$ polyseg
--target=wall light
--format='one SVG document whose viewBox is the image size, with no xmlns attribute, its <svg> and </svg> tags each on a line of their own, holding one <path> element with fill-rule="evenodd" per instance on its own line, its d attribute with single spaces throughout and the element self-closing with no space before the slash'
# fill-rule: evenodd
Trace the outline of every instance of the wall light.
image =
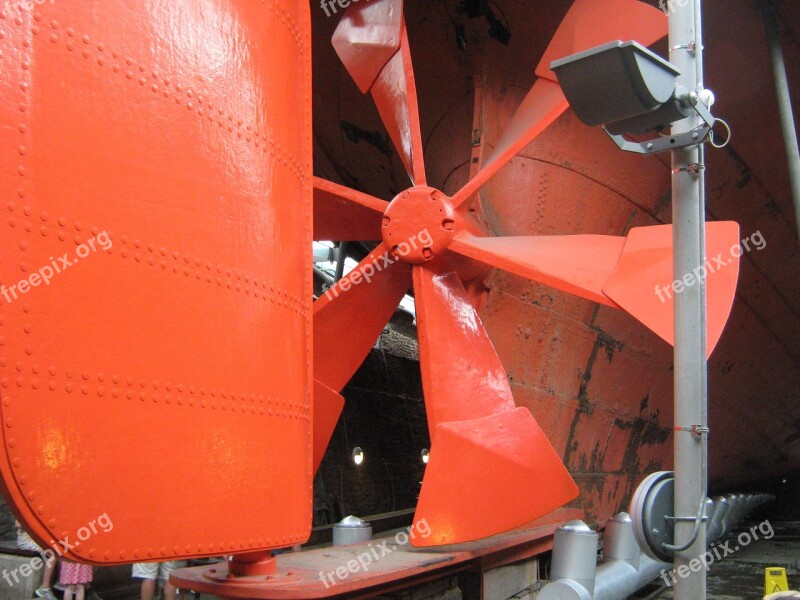
<svg viewBox="0 0 800 600">
<path fill-rule="evenodd" d="M 423 463 L 426 464 L 429 462 L 429 450 L 427 449 L 423 449 L 420 453 L 420 458 Z"/>
<path fill-rule="evenodd" d="M 357 465 L 361 465 L 364 460 L 364 453 L 361 447 L 354 447 L 351 454 L 353 462 Z"/>
</svg>

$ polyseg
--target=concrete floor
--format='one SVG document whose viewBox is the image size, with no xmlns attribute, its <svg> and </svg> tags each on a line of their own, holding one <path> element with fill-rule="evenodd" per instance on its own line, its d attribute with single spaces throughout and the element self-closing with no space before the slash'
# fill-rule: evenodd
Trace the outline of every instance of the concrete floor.
<svg viewBox="0 0 800 600">
<path fill-rule="evenodd" d="M 764 570 L 769 567 L 784 567 L 787 571 L 790 589 L 800 589 L 800 520 L 782 521 L 752 521 L 721 541 L 733 552 L 722 560 L 711 565 L 707 582 L 707 598 L 713 600 L 747 600 L 762 599 L 764 590 Z M 760 539 L 747 544 L 740 544 L 739 535 L 746 541 L 747 537 L 743 532 L 747 532 L 762 523 L 762 529 L 755 530 Z M 674 598 L 672 591 L 668 590 L 657 596 L 658 600 Z M 770 525 L 775 535 L 768 540 L 764 539 L 761 532 L 766 531 L 769 536 Z M 718 551 L 720 555 L 724 554 L 723 546 Z"/>
</svg>

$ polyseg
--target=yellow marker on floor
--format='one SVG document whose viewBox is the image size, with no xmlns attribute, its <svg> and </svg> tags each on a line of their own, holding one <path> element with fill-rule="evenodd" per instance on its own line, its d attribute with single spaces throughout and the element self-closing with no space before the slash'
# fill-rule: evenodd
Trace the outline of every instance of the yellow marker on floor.
<svg viewBox="0 0 800 600">
<path fill-rule="evenodd" d="M 765 569 L 765 582 L 764 595 L 772 594 L 776 592 L 789 591 L 786 569 L 782 567 L 770 567 Z"/>
</svg>

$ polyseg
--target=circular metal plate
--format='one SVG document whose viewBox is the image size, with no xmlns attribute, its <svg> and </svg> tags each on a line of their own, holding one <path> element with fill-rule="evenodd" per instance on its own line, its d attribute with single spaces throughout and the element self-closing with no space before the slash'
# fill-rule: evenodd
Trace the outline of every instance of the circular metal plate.
<svg viewBox="0 0 800 600">
<path fill-rule="evenodd" d="M 633 520 L 635 536 L 641 548 L 646 554 L 655 560 L 672 562 L 672 553 L 664 549 L 664 544 L 673 544 L 674 530 L 673 522 L 666 517 L 673 515 L 674 497 L 674 477 L 672 472 L 663 471 L 654 473 L 647 477 L 636 490 L 631 505 L 631 516 Z"/>
</svg>

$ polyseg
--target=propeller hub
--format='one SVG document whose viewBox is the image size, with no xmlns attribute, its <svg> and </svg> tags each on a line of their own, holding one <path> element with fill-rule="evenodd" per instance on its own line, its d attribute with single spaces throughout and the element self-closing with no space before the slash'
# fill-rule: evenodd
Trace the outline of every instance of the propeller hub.
<svg viewBox="0 0 800 600">
<path fill-rule="evenodd" d="M 384 242 L 398 259 L 411 264 L 420 264 L 428 261 L 441 254 L 449 245 L 455 233 L 456 227 L 456 215 L 449 197 L 436 189 L 425 186 L 417 186 L 401 193 L 394 198 L 384 213 L 382 225 L 382 237 Z"/>
</svg>

